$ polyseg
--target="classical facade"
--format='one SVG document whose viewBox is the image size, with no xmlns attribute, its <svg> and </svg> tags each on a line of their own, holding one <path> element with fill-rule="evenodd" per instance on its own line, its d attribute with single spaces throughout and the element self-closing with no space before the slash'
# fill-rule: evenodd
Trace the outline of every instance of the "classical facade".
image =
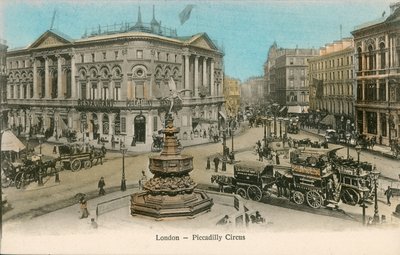
<svg viewBox="0 0 400 255">
<path fill-rule="evenodd" d="M 356 108 L 357 125 L 359 132 L 369 136 L 382 136 L 384 144 L 389 144 L 390 139 L 398 139 L 400 130 L 400 1 L 396 4 L 391 5 L 391 11 L 389 16 L 378 19 L 356 27 L 352 33 L 354 37 L 356 67 L 357 95 L 355 108 Z"/>
<path fill-rule="evenodd" d="M 354 113 L 355 88 L 354 84 L 355 80 L 354 73 L 354 42 L 352 38 L 347 38 L 331 43 L 320 49 L 319 56 L 315 57 L 309 59 L 309 79 L 310 83 L 309 87 L 310 91 L 310 108 L 313 110 L 327 110 L 330 114 L 339 115 L 345 115 L 352 116 Z"/>
<path fill-rule="evenodd" d="M 307 109 L 309 104 L 309 93 L 308 68 L 308 59 L 318 55 L 317 50 L 311 49 L 288 49 L 278 48 L 275 43 L 270 48 L 267 61 L 264 65 L 265 79 L 266 80 L 269 93 L 271 93 L 272 99 L 281 105 L 289 106 L 289 110 L 297 108 L 303 111 Z"/>
<path fill-rule="evenodd" d="M 9 126 L 20 126 L 26 132 L 36 131 L 45 132 L 57 139 L 70 129 L 78 132 L 78 137 L 84 140 L 101 139 L 108 141 L 114 136 L 116 140 L 125 139 L 128 146 L 135 138 L 136 146 L 150 145 L 152 141 L 152 134 L 163 127 L 165 115 L 169 108 L 169 102 L 167 98 L 170 94 L 169 80 L 173 79 L 178 91 L 185 89 L 189 90 L 181 94 L 182 101 L 175 102 L 174 113 L 175 125 L 181 128 L 181 135 L 189 134 L 195 122 L 204 119 L 218 120 L 218 113 L 223 107 L 223 54 L 205 33 L 182 37 L 177 36 L 176 31 L 162 27 L 154 16 L 150 24 L 142 23 L 140 8 L 137 23 L 127 23 L 99 28 L 94 31 L 87 33 L 80 39 L 73 39 L 55 30 L 49 30 L 27 47 L 9 51 L 7 56 L 8 78 L 7 95 L 10 108 L 9 119 Z"/>
<path fill-rule="evenodd" d="M 7 79 L 6 60 L 7 46 L 6 41 L 0 39 L 0 130 L 4 130 L 7 126 L 8 109 L 7 102 Z"/>
</svg>

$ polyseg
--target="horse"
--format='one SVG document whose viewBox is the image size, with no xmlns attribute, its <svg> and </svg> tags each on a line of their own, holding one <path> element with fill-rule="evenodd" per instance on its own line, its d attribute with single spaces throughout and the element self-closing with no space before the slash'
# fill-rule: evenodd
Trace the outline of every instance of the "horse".
<svg viewBox="0 0 400 255">
<path fill-rule="evenodd" d="M 215 183 L 217 183 L 219 187 L 219 191 L 221 192 L 225 192 L 225 186 L 229 186 L 227 187 L 233 188 L 233 182 L 232 184 L 233 178 L 234 177 L 219 175 L 212 175 L 211 178 L 211 183 L 217 182 Z"/>
</svg>

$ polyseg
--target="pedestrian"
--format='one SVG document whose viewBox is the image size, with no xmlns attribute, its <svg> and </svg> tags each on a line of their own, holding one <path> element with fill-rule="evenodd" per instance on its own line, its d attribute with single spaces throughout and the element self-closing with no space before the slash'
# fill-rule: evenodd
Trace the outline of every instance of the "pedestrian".
<svg viewBox="0 0 400 255">
<path fill-rule="evenodd" d="M 220 160 L 218 157 L 219 156 L 216 156 L 213 161 L 215 166 L 215 172 L 219 171 L 218 170 L 218 167 Z"/>
<path fill-rule="evenodd" d="M 262 162 L 263 160 L 263 155 L 262 150 L 260 147 L 258 150 L 259 159 L 258 160 Z"/>
<path fill-rule="evenodd" d="M 105 185 L 104 177 L 101 177 L 98 183 L 99 193 L 100 197 L 101 196 L 105 195 L 105 192 L 104 188 L 106 184 Z"/>
<path fill-rule="evenodd" d="M 382 142 L 383 138 L 381 134 L 379 137 L 379 144 L 382 145 Z"/>
<path fill-rule="evenodd" d="M 136 142 L 135 135 L 133 135 L 132 139 L 131 146 L 136 146 Z"/>
<path fill-rule="evenodd" d="M 79 218 L 81 219 L 86 218 L 90 215 L 89 214 L 87 207 L 87 202 L 84 197 L 83 195 L 80 200 L 80 206 L 82 213 L 81 217 Z"/>
<path fill-rule="evenodd" d="M 279 165 L 280 164 L 279 155 L 277 151 L 275 157 L 276 155 L 276 165 Z"/>
<path fill-rule="evenodd" d="M 208 171 L 210 168 L 210 157 L 207 157 L 207 161 L 206 168 Z"/>
<path fill-rule="evenodd" d="M 91 224 L 92 228 L 97 229 L 98 227 L 98 225 L 94 218 L 91 218 Z"/>
<path fill-rule="evenodd" d="M 57 147 L 58 146 L 54 145 L 53 150 L 53 154 L 57 154 Z"/>
<path fill-rule="evenodd" d="M 225 225 L 229 223 L 230 223 L 229 217 L 230 216 L 226 215 L 215 224 L 217 225 Z"/>
<path fill-rule="evenodd" d="M 142 175 L 140 179 L 139 180 L 139 190 L 142 190 L 145 182 L 147 181 L 147 177 L 144 170 L 142 170 Z"/>
<path fill-rule="evenodd" d="M 393 197 L 393 192 L 390 186 L 387 187 L 389 188 L 385 191 L 384 195 L 385 194 L 387 198 L 387 203 L 390 207 L 391 205 L 390 198 Z"/>
<path fill-rule="evenodd" d="M 114 150 L 115 146 L 115 140 L 114 135 L 112 135 L 111 140 L 112 147 Z"/>
</svg>

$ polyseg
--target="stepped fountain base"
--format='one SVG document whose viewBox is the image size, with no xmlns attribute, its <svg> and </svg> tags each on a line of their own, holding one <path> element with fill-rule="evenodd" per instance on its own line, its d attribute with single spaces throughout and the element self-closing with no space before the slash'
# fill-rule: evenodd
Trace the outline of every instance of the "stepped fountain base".
<svg viewBox="0 0 400 255">
<path fill-rule="evenodd" d="M 169 195 L 152 195 L 147 191 L 145 191 L 131 195 L 131 215 L 143 215 L 159 219 L 173 217 L 194 217 L 204 212 L 210 211 L 210 210 L 213 205 L 213 200 L 203 191 L 199 190 L 195 190 L 189 194 L 179 194 L 171 196 Z"/>
</svg>

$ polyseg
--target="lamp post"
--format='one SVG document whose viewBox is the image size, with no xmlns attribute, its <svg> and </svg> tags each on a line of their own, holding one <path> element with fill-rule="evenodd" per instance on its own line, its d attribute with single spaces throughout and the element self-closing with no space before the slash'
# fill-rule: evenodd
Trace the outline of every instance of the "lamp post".
<svg viewBox="0 0 400 255">
<path fill-rule="evenodd" d="M 362 220 L 364 226 L 366 223 L 365 219 L 366 217 L 366 208 L 367 208 L 369 207 L 365 204 L 366 194 L 365 192 L 363 193 L 362 204 L 360 204 L 360 207 L 362 207 Z"/>
<path fill-rule="evenodd" d="M 226 171 L 226 160 L 227 162 L 226 153 L 226 131 L 227 130 L 223 129 L 223 152 L 222 167 L 222 171 Z"/>
<path fill-rule="evenodd" d="M 374 182 L 374 194 L 375 198 L 374 211 L 373 222 L 375 223 L 379 223 L 379 215 L 378 208 L 377 191 L 378 181 L 380 173 L 380 172 L 376 170 L 376 166 L 374 166 L 374 168 L 372 172 L 371 171 L 371 176 Z"/>
<path fill-rule="evenodd" d="M 276 121 L 277 109 L 279 105 L 276 103 L 275 103 L 272 105 L 273 107 L 274 123 L 274 136 L 277 136 L 277 123 Z"/>
<path fill-rule="evenodd" d="M 266 126 L 267 122 L 266 124 L 267 119 L 265 117 L 263 118 L 264 130 L 264 147 L 266 147 L 266 141 L 267 143 L 266 136 Z"/>
<path fill-rule="evenodd" d="M 358 143 L 357 146 L 355 148 L 358 155 L 357 160 L 358 164 L 360 161 L 360 157 L 361 147 Z"/>
<path fill-rule="evenodd" d="M 320 116 L 321 118 L 320 114 L 320 110 L 318 109 L 316 110 L 317 114 L 317 126 L 318 132 L 316 133 L 320 134 Z"/>
<path fill-rule="evenodd" d="M 279 132 L 279 137 L 282 138 L 282 122 L 283 118 L 281 117 L 278 118 L 279 122 L 279 126 L 280 124 L 279 128 L 280 134 Z"/>
<path fill-rule="evenodd" d="M 127 150 L 124 143 L 121 140 L 120 146 L 120 150 L 122 154 L 122 171 L 121 188 L 120 186 L 121 191 L 126 191 L 126 187 L 125 170 L 125 154 Z"/>
<path fill-rule="evenodd" d="M 285 117 L 284 119 L 285 129 L 285 137 L 287 137 L 287 131 L 289 122 L 289 118 Z"/>
<path fill-rule="evenodd" d="M 350 133 L 346 133 L 347 148 L 347 159 L 349 159 L 349 152 L 350 142 L 351 134 Z"/>
<path fill-rule="evenodd" d="M 56 139 L 58 142 L 58 117 L 55 117 L 55 127 Z"/>
<path fill-rule="evenodd" d="M 40 148 L 39 154 L 42 154 L 42 144 L 44 136 L 45 135 L 40 135 L 42 134 L 38 135 L 37 136 L 39 143 L 39 150 Z"/>
<path fill-rule="evenodd" d="M 234 124 L 234 119 L 232 116 L 230 128 L 231 130 L 231 154 L 234 155 L 234 130 L 235 132 Z"/>
</svg>

